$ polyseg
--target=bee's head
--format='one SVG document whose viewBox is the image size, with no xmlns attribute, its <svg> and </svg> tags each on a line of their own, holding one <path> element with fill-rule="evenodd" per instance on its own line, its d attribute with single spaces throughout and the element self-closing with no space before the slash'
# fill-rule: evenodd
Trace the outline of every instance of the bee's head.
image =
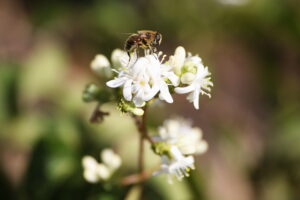
<svg viewBox="0 0 300 200">
<path fill-rule="evenodd" d="M 162 35 L 161 34 L 157 32 L 155 35 L 154 41 L 154 45 L 158 46 L 159 45 L 161 44 L 162 39 Z"/>
</svg>

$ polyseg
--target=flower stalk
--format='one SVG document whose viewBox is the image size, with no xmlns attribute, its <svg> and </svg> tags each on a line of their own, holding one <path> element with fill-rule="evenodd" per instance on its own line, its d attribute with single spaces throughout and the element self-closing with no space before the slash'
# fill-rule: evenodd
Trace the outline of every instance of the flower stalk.
<svg viewBox="0 0 300 200">
<path fill-rule="evenodd" d="M 144 140 L 147 140 L 152 146 L 154 143 L 154 142 L 150 136 L 148 135 L 147 124 L 146 126 L 147 120 L 147 106 L 145 106 L 144 108 L 143 106 L 144 114 L 140 117 L 138 117 L 134 115 L 133 116 L 136 125 L 139 133 L 139 149 L 138 164 L 138 168 L 140 173 L 143 173 L 144 169 Z"/>
</svg>

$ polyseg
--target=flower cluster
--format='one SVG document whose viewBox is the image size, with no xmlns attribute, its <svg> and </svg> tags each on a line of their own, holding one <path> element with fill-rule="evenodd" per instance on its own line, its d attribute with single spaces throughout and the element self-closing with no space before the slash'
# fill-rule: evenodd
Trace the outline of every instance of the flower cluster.
<svg viewBox="0 0 300 200">
<path fill-rule="evenodd" d="M 152 53 L 146 50 L 144 56 L 138 57 L 136 52 L 129 56 L 127 52 L 117 49 L 113 51 L 110 60 L 105 56 L 100 54 L 95 57 L 91 64 L 91 68 L 101 79 L 102 83 L 105 87 L 98 86 L 94 84 L 87 85 L 83 93 L 83 100 L 87 102 L 97 102 L 97 106 L 94 113 L 103 114 L 99 109 L 100 105 L 112 101 L 117 101 L 118 108 L 123 112 L 130 113 L 135 121 L 142 140 L 147 140 L 152 144 L 152 148 L 155 153 L 160 156 L 162 162 L 159 170 L 153 173 L 154 176 L 163 173 L 168 175 L 168 180 L 171 184 L 173 176 L 180 180 L 188 176 L 190 171 L 195 169 L 194 163 L 195 163 L 194 155 L 206 152 L 208 148 L 208 144 L 202 137 L 202 130 L 192 126 L 191 122 L 181 118 L 166 120 L 160 128 L 159 126 L 157 136 L 150 137 L 146 128 L 145 116 L 141 117 L 146 114 L 147 110 L 145 106 L 158 99 L 172 104 L 174 101 L 172 94 L 187 94 L 187 100 L 192 103 L 195 109 L 199 109 L 199 99 L 200 95 L 206 95 L 210 97 L 211 88 L 213 85 L 208 68 L 202 63 L 202 59 L 197 55 L 193 55 L 187 52 L 183 47 L 178 46 L 173 54 L 167 58 L 162 52 L 156 53 Z M 101 155 L 103 163 L 98 163 L 94 158 L 87 156 L 83 158 L 84 176 L 87 181 L 93 183 L 108 180 L 121 163 L 121 159 L 110 150 L 104 150 Z M 140 148 L 144 148 L 141 144 Z"/>
<path fill-rule="evenodd" d="M 208 149 L 208 145 L 206 141 L 202 139 L 202 133 L 201 129 L 191 126 L 191 122 L 183 119 L 171 119 L 165 121 L 162 127 L 159 127 L 159 136 L 153 137 L 154 142 L 154 152 L 161 156 L 162 164 L 160 169 L 153 174 L 156 175 L 163 173 L 168 173 L 168 181 L 172 184 L 172 176 L 175 175 L 179 181 L 185 176 L 189 176 L 189 171 L 194 168 L 194 158 L 192 155 L 205 153 Z"/>
<path fill-rule="evenodd" d="M 104 55 L 97 55 L 91 64 L 91 67 L 96 73 L 101 74 L 107 79 L 111 78 L 111 72 L 114 71 L 116 75 L 113 79 L 108 81 L 106 85 L 111 88 L 117 88 L 122 87 L 122 98 L 127 102 L 132 102 L 135 107 L 142 107 L 146 105 L 146 103 L 154 99 L 158 98 L 169 103 L 173 103 L 173 99 L 171 95 L 174 92 L 180 94 L 189 93 L 187 99 L 192 102 L 195 108 L 199 110 L 199 98 L 200 94 L 204 94 L 210 96 L 210 87 L 213 86 L 208 68 L 203 65 L 201 58 L 197 55 L 193 56 L 191 53 L 187 53 L 183 47 L 179 46 L 175 51 L 174 55 L 170 56 L 168 60 L 164 61 L 165 56 L 162 56 L 161 52 L 157 54 L 156 53 L 148 54 L 142 57 L 137 57 L 135 53 L 130 59 L 124 51 L 118 49 L 114 50 L 111 57 L 111 64 Z"/>
<path fill-rule="evenodd" d="M 110 149 L 106 149 L 101 152 L 101 158 L 103 163 L 98 163 L 93 157 L 89 156 L 84 156 L 82 160 L 82 164 L 84 169 L 84 177 L 88 182 L 92 183 L 96 183 L 100 181 L 105 181 L 109 179 L 115 171 L 116 170 L 120 167 L 121 163 L 121 158 Z"/>
</svg>

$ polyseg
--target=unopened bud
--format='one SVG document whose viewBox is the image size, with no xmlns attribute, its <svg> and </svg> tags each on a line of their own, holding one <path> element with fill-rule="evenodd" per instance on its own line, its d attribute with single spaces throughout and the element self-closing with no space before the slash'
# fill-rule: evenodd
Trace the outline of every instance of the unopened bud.
<svg viewBox="0 0 300 200">
<path fill-rule="evenodd" d="M 142 116 L 144 114 L 144 110 L 140 108 L 138 108 L 131 102 L 129 102 L 123 99 L 121 99 L 120 103 L 119 101 L 118 107 L 121 111 L 122 112 L 127 113 L 131 113 L 138 116 Z"/>
<path fill-rule="evenodd" d="M 91 63 L 91 69 L 97 74 L 101 76 L 106 78 L 110 78 L 112 76 L 112 72 L 110 66 L 110 64 L 108 60 L 105 55 L 99 54 L 95 56 L 95 57 Z"/>
<path fill-rule="evenodd" d="M 195 74 L 197 72 L 197 68 L 194 62 L 190 61 L 188 61 L 188 63 L 187 61 L 182 69 L 182 74 L 187 73 L 185 72 L 189 72 Z"/>
<path fill-rule="evenodd" d="M 152 144 L 152 148 L 155 154 L 160 155 L 165 155 L 169 157 L 172 157 L 170 152 L 171 146 L 168 144 L 164 142 L 154 142 L 156 143 Z"/>
<path fill-rule="evenodd" d="M 118 69 L 122 67 L 122 58 L 123 60 L 125 56 L 126 62 L 129 59 L 127 53 L 124 51 L 120 49 L 115 49 L 112 53 L 111 55 L 112 67 L 116 69 Z"/>
<path fill-rule="evenodd" d="M 184 48 L 182 46 L 178 46 L 180 47 L 177 47 L 175 51 L 174 56 L 171 56 L 170 59 L 170 65 L 174 67 L 173 68 L 176 74 L 179 75 L 181 71 L 182 66 L 183 67 L 186 56 L 186 52 Z"/>
<path fill-rule="evenodd" d="M 184 73 L 181 77 L 181 82 L 184 84 L 190 84 L 195 78 L 195 74 L 190 72 L 186 72 L 188 73 Z"/>
<path fill-rule="evenodd" d="M 102 103 L 106 103 L 106 102 L 110 101 L 112 95 L 111 94 L 108 90 L 99 88 L 96 84 L 90 83 L 92 84 L 88 84 L 84 90 L 82 96 L 83 101 L 88 102 L 97 101 Z"/>
<path fill-rule="evenodd" d="M 144 110 L 140 108 L 135 108 L 131 110 L 133 114 L 137 115 L 138 116 L 142 116 L 144 114 Z"/>
</svg>

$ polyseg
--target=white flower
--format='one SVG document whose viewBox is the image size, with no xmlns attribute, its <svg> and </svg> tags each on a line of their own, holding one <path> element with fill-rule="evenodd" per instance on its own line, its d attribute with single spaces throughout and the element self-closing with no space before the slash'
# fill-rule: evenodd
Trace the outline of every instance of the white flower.
<svg viewBox="0 0 300 200">
<path fill-rule="evenodd" d="M 87 181 L 91 183 L 95 183 L 101 180 L 106 180 L 110 177 L 110 173 L 108 168 L 104 165 L 103 164 L 99 164 L 93 157 L 89 156 L 84 156 L 82 160 L 82 162 L 84 169 L 84 177 L 86 180 Z"/>
<path fill-rule="evenodd" d="M 141 107 L 145 105 L 145 102 L 150 100 L 155 97 L 155 95 L 159 93 L 159 98 L 169 103 L 173 103 L 173 99 L 169 91 L 168 84 L 165 79 L 169 80 L 173 84 L 177 85 L 179 79 L 174 73 L 170 71 L 170 67 L 166 65 L 162 65 L 157 54 L 151 54 L 137 59 L 135 63 L 131 62 L 119 72 L 118 77 L 106 83 L 108 87 L 116 88 L 123 86 L 123 95 L 126 101 L 133 101 L 137 107 Z"/>
<path fill-rule="evenodd" d="M 193 104 L 196 109 L 199 109 L 199 96 L 200 94 L 204 94 L 210 97 L 211 97 L 209 93 L 211 91 L 210 87 L 214 85 L 211 81 L 210 74 L 207 67 L 204 67 L 200 57 L 198 56 L 192 56 L 190 53 L 189 55 L 185 60 L 185 62 L 183 67 L 184 71 L 181 77 L 181 82 L 187 86 L 179 87 L 175 88 L 175 92 L 180 94 L 189 93 L 190 93 L 187 98 L 190 102 L 193 102 Z"/>
<path fill-rule="evenodd" d="M 164 173 L 168 174 L 168 182 L 172 184 L 172 177 L 175 176 L 178 180 L 182 180 L 182 178 L 186 176 L 187 178 L 189 175 L 189 171 L 193 169 L 195 169 L 194 164 L 194 158 L 191 156 L 184 156 L 176 146 L 171 146 L 170 150 L 170 154 L 171 158 L 167 157 L 169 156 L 163 155 L 161 156 L 162 160 L 162 164 L 160 169 L 152 174 L 155 176 Z"/>
<path fill-rule="evenodd" d="M 120 156 L 115 153 L 110 149 L 104 149 L 101 153 L 101 157 L 104 164 L 107 166 L 113 171 L 119 168 L 121 164 L 122 161 L 121 160 Z"/>
<path fill-rule="evenodd" d="M 183 119 L 171 119 L 165 121 L 162 127 L 159 127 L 159 136 L 157 140 L 165 142 L 168 144 L 177 146 L 182 153 L 186 155 L 191 154 L 201 154 L 207 151 L 208 147 L 208 145 L 206 141 L 202 139 L 202 132 L 200 128 L 194 127 L 191 126 L 191 122 Z"/>
<path fill-rule="evenodd" d="M 159 126 L 159 136 L 153 137 L 155 153 L 161 155 L 162 163 L 160 170 L 159 170 L 153 174 L 156 175 L 162 173 L 166 173 L 171 175 L 175 175 L 180 181 L 184 176 L 188 176 L 191 169 L 194 169 L 194 158 L 191 154 L 201 154 L 207 151 L 208 145 L 206 141 L 202 139 L 202 131 L 198 128 L 192 127 L 190 122 L 186 120 L 182 119 L 173 119 L 171 120 L 166 120 L 161 128 Z M 172 176 L 169 176 L 168 182 L 172 182 Z"/>
<path fill-rule="evenodd" d="M 115 170 L 119 168 L 121 164 L 121 158 L 110 149 L 105 149 L 101 154 L 102 159 L 104 163 L 98 163 L 93 157 L 89 156 L 84 156 L 82 160 L 82 164 L 84 169 L 83 175 L 86 181 L 90 182 L 91 183 L 96 183 L 100 181 L 104 181 L 109 179 L 111 177 Z"/>
<path fill-rule="evenodd" d="M 107 56 L 105 56 L 101 54 L 97 54 L 93 60 L 92 59 L 91 66 L 90 64 L 92 70 L 99 75 L 109 78 L 112 74 L 110 66 L 110 63 L 106 57 Z"/>
</svg>

